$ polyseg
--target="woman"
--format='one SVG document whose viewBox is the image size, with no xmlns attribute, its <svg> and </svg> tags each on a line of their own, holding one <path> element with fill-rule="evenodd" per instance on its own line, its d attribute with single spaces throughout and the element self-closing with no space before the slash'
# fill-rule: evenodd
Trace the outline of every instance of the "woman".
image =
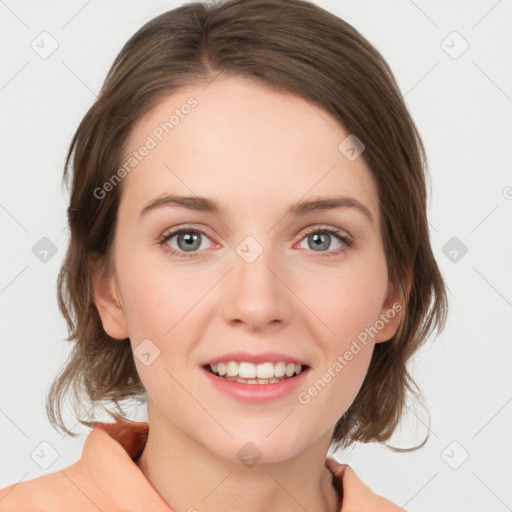
<svg viewBox="0 0 512 512">
<path fill-rule="evenodd" d="M 351 468 L 326 456 L 330 447 L 344 448 L 355 442 L 385 442 L 398 424 L 408 391 L 415 392 L 406 362 L 446 317 L 445 287 L 430 247 L 426 214 L 425 159 L 423 145 L 389 68 L 378 52 L 353 27 L 321 8 L 303 0 L 230 0 L 213 4 L 192 3 L 165 13 L 148 22 L 128 41 L 113 64 L 98 98 L 81 123 L 70 146 L 65 177 L 73 167 L 69 213 L 70 242 L 59 278 L 59 298 L 74 344 L 67 366 L 54 383 L 47 399 L 51 423 L 71 435 L 60 415 L 63 399 L 71 391 L 76 399 L 78 420 L 94 428 L 86 440 L 81 459 L 66 469 L 0 490 L 0 510 L 223 510 L 398 511 L 401 507 L 371 491 Z M 132 397 L 147 403 L 148 422 L 129 422 L 119 408 L 113 424 L 85 420 L 82 407 L 119 403 Z"/>
</svg>

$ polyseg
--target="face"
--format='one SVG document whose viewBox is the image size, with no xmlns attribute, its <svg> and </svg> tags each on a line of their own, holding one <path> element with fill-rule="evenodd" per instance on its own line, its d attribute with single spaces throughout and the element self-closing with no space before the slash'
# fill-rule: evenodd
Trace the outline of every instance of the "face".
<svg viewBox="0 0 512 512">
<path fill-rule="evenodd" d="M 295 95 L 279 93 L 244 78 L 218 78 L 208 86 L 188 87 L 168 97 L 137 123 L 128 144 L 127 160 L 136 152 L 136 162 L 124 178 L 113 250 L 113 272 L 94 274 L 95 294 L 105 330 L 116 339 L 130 337 L 137 369 L 148 394 L 148 409 L 159 421 L 221 457 L 235 461 L 240 448 L 251 441 L 267 461 L 287 460 L 321 439 L 330 439 L 336 423 L 354 400 L 366 374 L 375 343 L 384 342 L 395 334 L 400 318 L 395 296 L 388 293 L 388 277 L 379 223 L 378 192 L 363 158 L 349 158 L 338 148 L 349 134 L 333 116 Z"/>
</svg>

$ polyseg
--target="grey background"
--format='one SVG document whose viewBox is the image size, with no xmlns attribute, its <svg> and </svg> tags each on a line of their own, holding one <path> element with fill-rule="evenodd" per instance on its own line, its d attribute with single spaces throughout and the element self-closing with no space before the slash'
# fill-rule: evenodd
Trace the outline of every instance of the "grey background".
<svg viewBox="0 0 512 512">
<path fill-rule="evenodd" d="M 426 400 L 430 418 L 430 439 L 424 448 L 410 453 L 395 453 L 375 444 L 358 446 L 335 457 L 350 464 L 371 489 L 413 512 L 440 510 L 501 512 L 512 508 L 512 442 L 510 437 L 512 414 L 511 356 L 512 262 L 512 70 L 512 3 L 506 0 L 456 1 L 316 1 L 319 5 L 350 22 L 377 47 L 391 65 L 429 153 L 432 182 L 429 209 L 432 244 L 450 292 L 450 316 L 444 333 L 421 350 L 411 367 Z M 58 1 L 50 3 L 8 0 L 0 2 L 0 173 L 0 229 L 2 234 L 0 276 L 1 353 L 0 362 L 0 487 L 64 468 L 79 459 L 87 430 L 78 439 L 60 435 L 49 425 L 44 406 L 44 394 L 68 354 L 67 329 L 57 307 L 55 284 L 68 239 L 66 220 L 67 195 L 60 185 L 66 149 L 81 118 L 92 103 L 113 60 L 125 41 L 144 23 L 159 13 L 184 3 L 167 1 Z M 426 412 L 411 406 L 402 426 L 389 444 L 405 447 L 420 443 L 428 430 Z M 59 48 L 50 56 L 40 54 L 51 49 L 55 39 Z M 145 419 L 143 411 L 133 411 L 133 419 Z"/>
</svg>

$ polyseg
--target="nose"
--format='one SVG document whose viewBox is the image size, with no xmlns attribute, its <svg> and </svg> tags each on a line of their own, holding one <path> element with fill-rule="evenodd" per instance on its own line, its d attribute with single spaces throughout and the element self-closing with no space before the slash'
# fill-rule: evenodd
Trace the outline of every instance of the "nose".
<svg viewBox="0 0 512 512">
<path fill-rule="evenodd" d="M 282 265 L 279 265 L 271 250 L 264 249 L 254 261 L 242 249 L 233 253 L 233 268 L 224 281 L 224 289 L 223 314 L 226 322 L 233 325 L 240 324 L 251 332 L 280 329 L 292 320 L 293 314 L 293 295 L 286 283 L 288 276 Z M 251 245 L 248 252 L 256 250 Z"/>
</svg>

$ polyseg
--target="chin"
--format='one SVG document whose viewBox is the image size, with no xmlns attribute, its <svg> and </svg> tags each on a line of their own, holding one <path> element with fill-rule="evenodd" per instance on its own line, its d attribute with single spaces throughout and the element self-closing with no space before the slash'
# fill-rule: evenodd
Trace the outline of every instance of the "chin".
<svg viewBox="0 0 512 512">
<path fill-rule="evenodd" d="M 245 464 L 249 467 L 255 464 L 272 463 L 279 463 L 292 459 L 311 446 L 316 441 L 305 432 L 294 432 L 280 424 L 272 433 L 270 429 L 262 429 L 248 428 L 244 430 L 239 430 L 239 434 L 231 431 L 234 439 L 224 435 L 221 442 L 212 444 L 210 437 L 205 446 L 216 455 L 232 462 Z"/>
</svg>

